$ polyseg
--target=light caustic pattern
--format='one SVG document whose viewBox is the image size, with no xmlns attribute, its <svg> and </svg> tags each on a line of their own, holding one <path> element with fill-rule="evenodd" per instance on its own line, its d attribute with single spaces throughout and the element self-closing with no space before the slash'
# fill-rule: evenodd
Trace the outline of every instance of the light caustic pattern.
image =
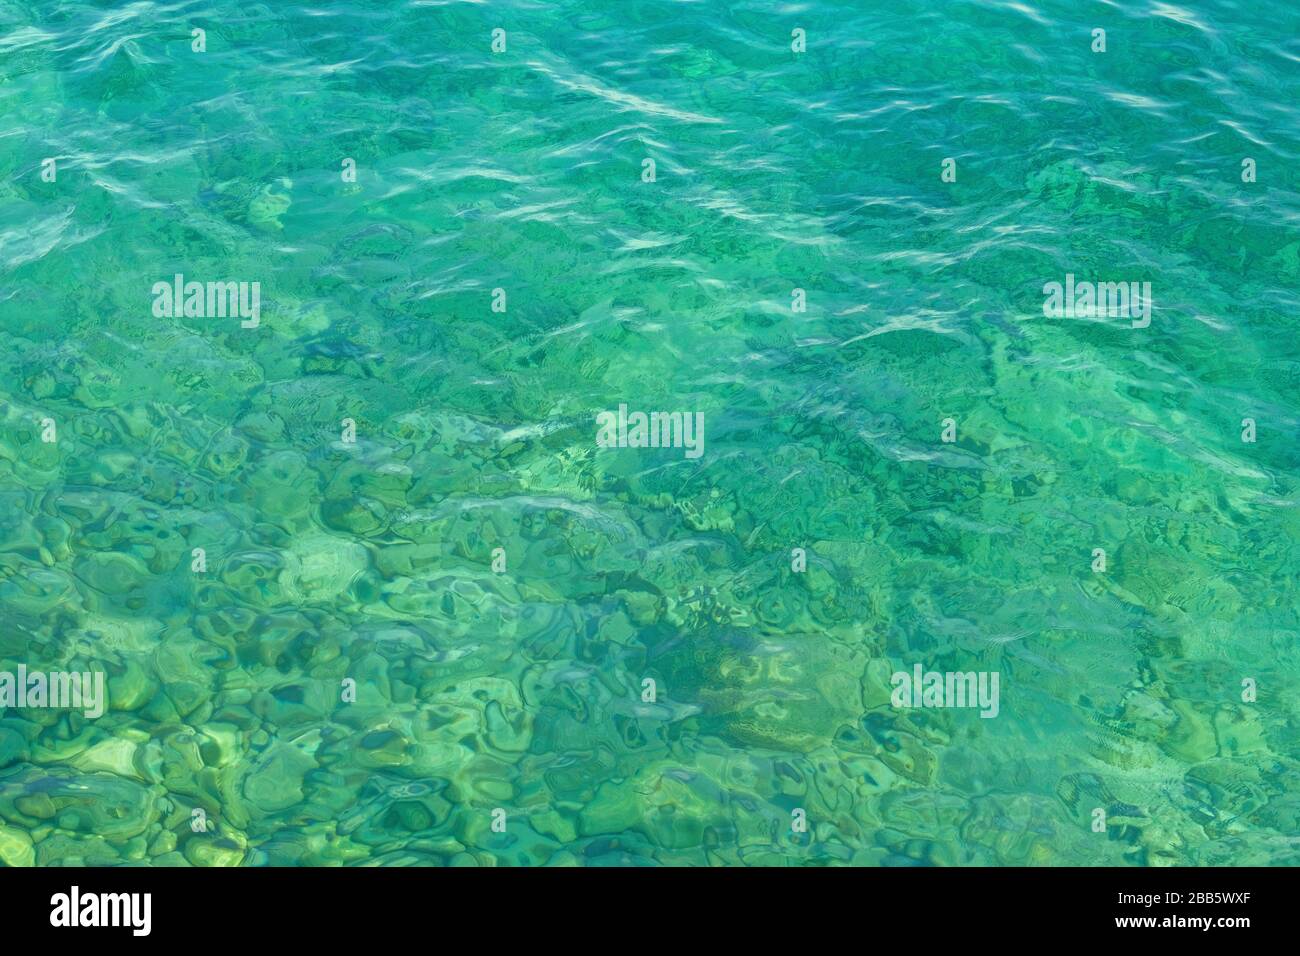
<svg viewBox="0 0 1300 956">
<path fill-rule="evenodd" d="M 9 865 L 719 865 L 1300 864 L 1297 389 L 1300 385 L 1300 15 L 1292 4 L 908 2 L 722 3 L 50 3 L 2 1 L 0 41 L 0 672 L 105 672 L 107 711 L 9 704 L 0 714 L 0 860 Z M 597 414 L 620 408 L 703 416 L 703 451 L 597 443 Z M 1046 284 L 1150 282 L 1150 323 L 1044 310 Z M 969 707 L 897 706 L 894 674 L 998 675 L 997 716 Z M 259 284 L 259 321 L 159 301 L 177 273 L 187 281 Z"/>
</svg>

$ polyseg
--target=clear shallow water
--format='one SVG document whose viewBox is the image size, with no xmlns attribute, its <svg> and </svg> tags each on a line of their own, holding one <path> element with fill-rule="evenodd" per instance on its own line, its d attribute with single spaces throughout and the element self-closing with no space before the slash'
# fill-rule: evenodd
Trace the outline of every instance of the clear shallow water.
<svg viewBox="0 0 1300 956">
<path fill-rule="evenodd" d="M 1300 12 L 1261 4 L 750 3 L 52 4 L 0 3 L 0 455 L 0 668 L 106 670 L 111 704 L 97 721 L 64 710 L 6 709 L 0 717 L 0 859 L 9 864 L 880 864 L 1292 864 L 1300 862 L 1297 448 L 1300 304 Z M 1043 284 L 1065 277 L 1153 283 L 1152 325 L 1043 318 Z M 618 407 L 705 413 L 706 450 L 596 448 L 594 414 Z M 924 668 L 1001 674 L 1000 713 L 891 707 L 890 674 Z M 261 282 L 261 327 L 213 317 L 156 318 L 151 288 L 181 271 L 188 279 Z M 1107 29 L 1107 53 L 1090 52 L 1092 28 Z M 808 30 L 808 52 L 790 52 L 793 28 Z M 191 571 L 191 548 L 207 550 L 208 572 Z M 207 52 L 191 51 L 191 28 L 207 29 Z"/>
</svg>

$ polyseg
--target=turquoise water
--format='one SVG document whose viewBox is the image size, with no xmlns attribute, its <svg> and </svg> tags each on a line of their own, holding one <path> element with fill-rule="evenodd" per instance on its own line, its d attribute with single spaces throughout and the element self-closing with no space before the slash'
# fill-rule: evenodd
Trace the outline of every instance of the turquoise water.
<svg viewBox="0 0 1300 956">
<path fill-rule="evenodd" d="M 1300 863 L 1300 547 L 1300 194 L 1300 8 L 1254 3 L 439 3 L 0 3 L 0 670 L 105 672 L 109 709 L 96 720 L 73 708 L 8 706 L 0 716 L 0 860 L 9 865 L 1183 865 Z M 1067 279 L 1152 283 L 1150 322 L 1044 316 L 1044 285 Z M 999 675 L 998 713 L 893 705 L 891 675 L 915 668 Z M 704 415 L 704 449 L 599 447 L 596 415 L 620 407 Z M 154 286 L 187 280 L 260 283 L 260 322 L 160 308 Z"/>
</svg>

